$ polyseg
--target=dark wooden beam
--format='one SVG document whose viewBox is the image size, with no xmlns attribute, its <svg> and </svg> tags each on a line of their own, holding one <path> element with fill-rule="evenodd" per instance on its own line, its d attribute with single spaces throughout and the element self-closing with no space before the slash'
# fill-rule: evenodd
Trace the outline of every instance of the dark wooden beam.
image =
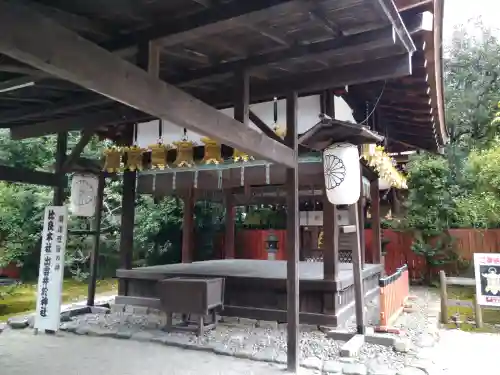
<svg viewBox="0 0 500 375">
<path fill-rule="evenodd" d="M 4 64 L 0 65 L 0 72 L 19 74 L 27 75 L 37 77 L 48 77 L 50 76 L 46 73 L 42 71 L 35 69 L 32 68 L 28 66 L 13 64 Z"/>
<path fill-rule="evenodd" d="M 283 143 L 283 139 L 280 138 L 263 120 L 252 111 L 250 109 L 249 114 L 249 118 L 264 134 L 273 139 L 281 143 Z"/>
<path fill-rule="evenodd" d="M 71 12 L 67 12 L 59 8 L 52 7 L 35 1 L 27 0 L 16 0 L 16 3 L 30 8 L 49 18 L 54 20 L 63 26 L 79 32 L 84 33 L 108 37 L 111 32 L 109 28 L 97 22 Z"/>
<path fill-rule="evenodd" d="M 30 184 L 43 186 L 56 187 L 60 185 L 63 178 L 63 175 L 58 175 L 53 173 L 29 170 L 15 167 L 0 165 L 0 180 L 9 182 L 18 183 Z"/>
<path fill-rule="evenodd" d="M 293 159 L 294 165 L 286 169 L 287 199 L 287 230 L 286 234 L 287 242 L 287 370 L 296 373 L 299 366 L 299 357 L 300 349 L 299 340 L 300 336 L 299 327 L 299 250 L 300 243 L 299 232 L 299 212 L 298 204 L 299 200 L 298 167 L 297 159 L 298 155 L 298 135 L 297 131 L 298 101 L 297 93 L 293 92 L 288 94 L 286 99 L 287 129 L 285 140 L 285 144 L 289 146 L 293 151 Z"/>
<path fill-rule="evenodd" d="M 92 138 L 93 133 L 89 131 L 82 132 L 80 140 L 78 142 L 67 157 L 62 166 L 62 172 L 67 173 L 71 170 L 71 168 L 75 163 L 78 159 L 86 146 Z"/>
<path fill-rule="evenodd" d="M 100 111 L 81 115 L 67 117 L 60 119 L 37 123 L 32 125 L 18 126 L 10 128 L 10 134 L 11 138 L 17 140 L 42 136 L 63 131 L 88 130 L 90 131 L 100 127 L 116 125 L 123 123 L 142 122 L 151 120 L 154 117 L 129 108 L 116 109 Z"/>
<path fill-rule="evenodd" d="M 102 45 L 106 49 L 114 51 L 133 47 L 143 42 L 151 40 L 157 40 L 162 46 L 170 46 L 190 41 L 210 35 L 219 34 L 230 30 L 239 23 L 244 22 L 258 22 L 267 18 L 271 15 L 277 15 L 282 12 L 296 8 L 296 2 L 289 0 L 251 0 L 253 1 L 235 2 L 229 2 L 220 4 L 178 19 L 174 19 L 162 22 L 139 32 L 134 32 L 127 35 L 123 35 L 113 40 Z"/>
<path fill-rule="evenodd" d="M 84 98 L 74 99 L 76 98 L 65 99 L 48 106 L 47 105 L 39 106 L 31 112 L 27 112 L 26 108 L 19 110 L 15 110 L 3 113 L 0 117 L 0 128 L 11 127 L 13 122 L 23 122 L 43 117 L 47 117 L 55 115 L 59 115 L 67 112 L 80 110 L 95 106 L 101 105 L 109 102 L 109 99 L 93 95 L 90 98 L 87 94 Z"/>
<path fill-rule="evenodd" d="M 171 121 L 179 126 L 204 135 L 258 157 L 278 163 L 293 166 L 293 152 L 285 146 L 231 118 L 173 86 L 153 77 L 136 66 L 84 39 L 75 33 L 58 25 L 30 10 L 2 0 L 0 4 L 0 30 L 6 37 L 0 39 L 0 52 L 18 60 L 113 99 L 167 121 Z M 248 3 L 262 3 L 261 0 Z"/>
<path fill-rule="evenodd" d="M 308 56 L 320 56 L 326 53 L 338 52 L 340 54 L 344 55 L 364 49 L 368 48 L 373 49 L 397 45 L 394 36 L 392 27 L 387 27 L 375 31 L 353 35 L 307 44 L 297 45 L 293 47 L 276 50 L 268 53 L 251 56 L 247 58 L 228 62 L 200 69 L 194 71 L 188 70 L 180 74 L 176 77 L 166 77 L 169 83 L 176 84 L 190 82 L 210 76 L 227 74 L 238 69 L 255 69 L 276 62 Z"/>
<path fill-rule="evenodd" d="M 407 54 L 388 58 L 341 67 L 296 75 L 270 80 L 264 83 L 252 85 L 251 96 L 251 101 L 255 102 L 268 99 L 269 100 L 276 96 L 281 96 L 291 90 L 305 93 L 308 92 L 316 92 L 335 87 L 365 83 L 380 80 L 396 78 L 411 74 L 411 57 Z M 214 93 L 205 96 L 201 99 L 211 102 L 218 107 L 231 106 L 232 100 L 230 93 Z"/>
</svg>

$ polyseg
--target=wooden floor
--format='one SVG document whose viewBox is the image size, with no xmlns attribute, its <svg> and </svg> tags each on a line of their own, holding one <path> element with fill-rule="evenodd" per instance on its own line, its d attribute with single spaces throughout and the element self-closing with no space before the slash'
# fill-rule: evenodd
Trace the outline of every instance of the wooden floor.
<svg viewBox="0 0 500 375">
<path fill-rule="evenodd" d="M 236 259 L 234 260 L 214 260 L 192 263 L 164 265 L 136 268 L 129 270 L 117 270 L 117 277 L 126 284 L 125 293 L 116 298 L 123 304 L 135 304 L 140 303 L 150 307 L 159 305 L 159 283 L 162 279 L 177 277 L 197 277 L 206 278 L 221 277 L 225 279 L 224 309 L 221 314 L 255 319 L 285 322 L 287 305 L 287 261 Z M 308 324 L 338 326 L 349 319 L 354 312 L 354 285 L 352 264 L 340 263 L 338 277 L 334 280 L 323 280 L 323 262 L 299 262 L 300 292 L 300 322 Z M 365 301 L 373 300 L 379 293 L 379 278 L 382 271 L 382 265 L 366 264 L 362 273 Z"/>
<path fill-rule="evenodd" d="M 286 265 L 287 261 L 250 260 L 246 259 L 236 259 L 232 260 L 214 260 L 190 263 L 152 266 L 148 267 L 134 268 L 132 271 L 139 273 L 151 272 L 157 274 L 173 275 L 172 274 L 233 277 L 271 279 L 286 279 L 287 275 Z M 304 281 L 309 280 L 323 280 L 323 262 L 300 262 L 299 267 L 299 278 Z M 338 280 L 347 280 L 352 279 L 353 269 L 351 263 L 339 263 L 339 268 Z M 366 264 L 363 270 L 369 272 L 378 269 L 380 265 Z"/>
</svg>

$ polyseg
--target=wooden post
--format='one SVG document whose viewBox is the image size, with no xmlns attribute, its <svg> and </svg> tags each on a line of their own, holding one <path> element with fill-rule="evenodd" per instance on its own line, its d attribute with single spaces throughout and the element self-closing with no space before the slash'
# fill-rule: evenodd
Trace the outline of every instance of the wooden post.
<svg viewBox="0 0 500 375">
<path fill-rule="evenodd" d="M 377 264 L 381 263 L 382 257 L 381 233 L 380 218 L 380 209 L 379 186 L 379 181 L 380 180 L 376 179 L 370 182 L 371 209 L 371 216 L 372 238 L 372 249 L 373 263 Z"/>
<path fill-rule="evenodd" d="M 294 162 L 294 167 L 286 169 L 287 208 L 288 212 L 287 219 L 287 321 L 287 367 L 290 372 L 297 372 L 299 365 L 299 352 L 300 350 L 299 341 L 299 233 L 298 194 L 298 166 L 297 162 L 298 154 L 298 145 L 297 122 L 298 101 L 297 92 L 287 94 L 286 106 L 287 129 L 285 139 L 285 144 L 293 150 Z"/>
<path fill-rule="evenodd" d="M 365 254 L 366 250 L 365 239 L 365 227 L 364 204 L 366 204 L 365 199 L 363 195 L 363 185 L 361 179 L 361 196 L 357 205 L 359 222 L 358 232 L 360 244 L 360 259 L 361 269 L 364 269 L 365 261 Z"/>
<path fill-rule="evenodd" d="M 66 159 L 67 147 L 67 143 L 68 137 L 67 133 L 58 133 L 57 137 L 56 154 L 56 160 L 55 173 L 60 176 L 60 180 L 58 186 L 54 188 L 53 204 L 56 206 L 62 206 L 64 203 L 65 197 L 66 179 L 62 178 L 63 174 L 63 167 Z"/>
<path fill-rule="evenodd" d="M 224 259 L 234 259 L 235 255 L 234 253 L 235 249 L 235 215 L 234 198 L 231 190 L 227 190 L 225 196 L 226 211 L 225 222 L 224 252 Z"/>
<path fill-rule="evenodd" d="M 194 190 L 190 189 L 187 194 L 183 199 L 184 203 L 183 219 L 182 236 L 182 256 L 181 254 L 182 263 L 189 263 L 193 261 L 192 247 L 194 232 Z"/>
<path fill-rule="evenodd" d="M 475 321 L 476 319 L 476 328 L 483 328 L 483 321 L 482 310 L 478 300 L 477 295 L 476 295 L 474 299 Z"/>
<path fill-rule="evenodd" d="M 337 279 L 338 273 L 338 268 L 339 254 L 338 250 L 339 242 L 339 229 L 337 221 L 338 212 L 337 211 L 337 207 L 329 202 L 325 189 L 323 199 L 323 216 L 324 214 L 323 223 L 323 264 L 324 280 L 333 280 Z"/>
<path fill-rule="evenodd" d="M 122 209 L 121 216 L 120 241 L 120 267 L 124 269 L 131 269 L 133 257 L 133 246 L 135 218 L 136 182 L 137 176 L 136 171 L 125 171 L 123 175 Z M 158 76 L 159 48 L 152 42 L 139 45 L 137 61 L 139 67 L 147 71 L 153 76 Z M 124 136 L 124 141 L 126 146 L 131 146 L 134 142 L 134 126 L 130 125 L 126 130 Z M 118 294 L 126 296 L 127 294 L 128 282 L 124 279 L 120 279 Z"/>
<path fill-rule="evenodd" d="M 132 269 L 135 216 L 136 186 L 136 172 L 127 170 L 123 174 L 123 186 L 121 208 L 120 244 L 120 268 L 125 269 Z M 134 128 L 131 126 L 126 129 L 125 140 L 126 145 L 133 145 Z M 120 279 L 118 294 L 123 296 L 127 296 L 128 282 L 124 279 Z"/>
<path fill-rule="evenodd" d="M 99 173 L 99 178 L 97 194 L 96 208 L 95 209 L 96 211 L 92 229 L 95 231 L 94 238 L 94 243 L 93 248 L 91 253 L 90 264 L 90 278 L 88 287 L 88 291 L 87 306 L 94 306 L 95 302 L 96 282 L 98 270 L 99 250 L 100 246 L 101 224 L 102 211 L 103 205 L 105 182 L 105 176 L 103 173 Z"/>
<path fill-rule="evenodd" d="M 351 237 L 352 257 L 355 294 L 355 311 L 357 330 L 357 334 L 365 334 L 364 298 L 362 272 L 361 257 L 361 244 L 359 231 L 361 230 L 359 216 L 359 207 L 361 204 L 359 200 L 356 204 L 350 206 L 351 216 L 354 217 L 354 224 L 356 228 L 356 232 Z"/>
<path fill-rule="evenodd" d="M 448 300 L 447 293 L 447 285 L 445 272 L 442 269 L 439 273 L 440 279 L 440 291 L 441 313 L 441 323 L 443 324 L 447 324 L 448 322 L 448 311 L 447 298 Z"/>
</svg>

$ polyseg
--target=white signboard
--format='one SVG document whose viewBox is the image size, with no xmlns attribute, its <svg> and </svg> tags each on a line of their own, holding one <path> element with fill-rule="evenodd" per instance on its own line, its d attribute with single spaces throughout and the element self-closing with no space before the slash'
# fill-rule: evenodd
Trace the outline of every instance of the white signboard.
<svg viewBox="0 0 500 375">
<path fill-rule="evenodd" d="M 48 206 L 45 211 L 39 273 L 36 312 L 34 326 L 35 329 L 57 331 L 60 323 L 60 313 L 62 293 L 62 287 L 64 271 L 64 256 L 66 247 L 68 214 L 66 206 Z"/>
<path fill-rule="evenodd" d="M 474 253 L 474 262 L 476 286 L 476 294 L 479 305 L 484 306 L 491 306 L 500 307 L 500 253 Z"/>
<path fill-rule="evenodd" d="M 323 219 L 324 221 L 323 211 L 299 211 L 300 226 L 323 226 Z M 344 210 L 337 210 L 337 221 L 338 225 L 349 225 L 348 211 Z"/>
<path fill-rule="evenodd" d="M 73 216 L 91 217 L 95 215 L 96 201 L 98 186 L 98 177 L 94 175 L 79 174 L 75 174 L 72 179 L 71 184 L 70 210 Z"/>
</svg>

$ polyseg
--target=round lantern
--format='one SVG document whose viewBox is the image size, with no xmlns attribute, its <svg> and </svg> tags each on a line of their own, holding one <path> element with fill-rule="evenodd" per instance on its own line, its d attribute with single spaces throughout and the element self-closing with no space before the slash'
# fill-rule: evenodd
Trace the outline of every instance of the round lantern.
<svg viewBox="0 0 500 375">
<path fill-rule="evenodd" d="M 91 217 L 95 215 L 96 202 L 98 186 L 98 177 L 94 175 L 84 174 L 74 174 L 71 183 L 70 211 L 74 216 Z"/>
<path fill-rule="evenodd" d="M 278 248 L 279 241 L 278 237 L 272 232 L 270 232 L 265 243 L 267 253 L 268 257 L 267 259 L 270 260 L 276 260 L 276 256 L 278 252 L 279 246 Z"/>
<path fill-rule="evenodd" d="M 360 197 L 360 171 L 359 154 L 357 146 L 347 143 L 338 143 L 330 146 L 323 151 L 323 158 L 325 185 L 328 199 L 332 204 L 341 205 L 348 205 L 356 203 Z"/>
</svg>

